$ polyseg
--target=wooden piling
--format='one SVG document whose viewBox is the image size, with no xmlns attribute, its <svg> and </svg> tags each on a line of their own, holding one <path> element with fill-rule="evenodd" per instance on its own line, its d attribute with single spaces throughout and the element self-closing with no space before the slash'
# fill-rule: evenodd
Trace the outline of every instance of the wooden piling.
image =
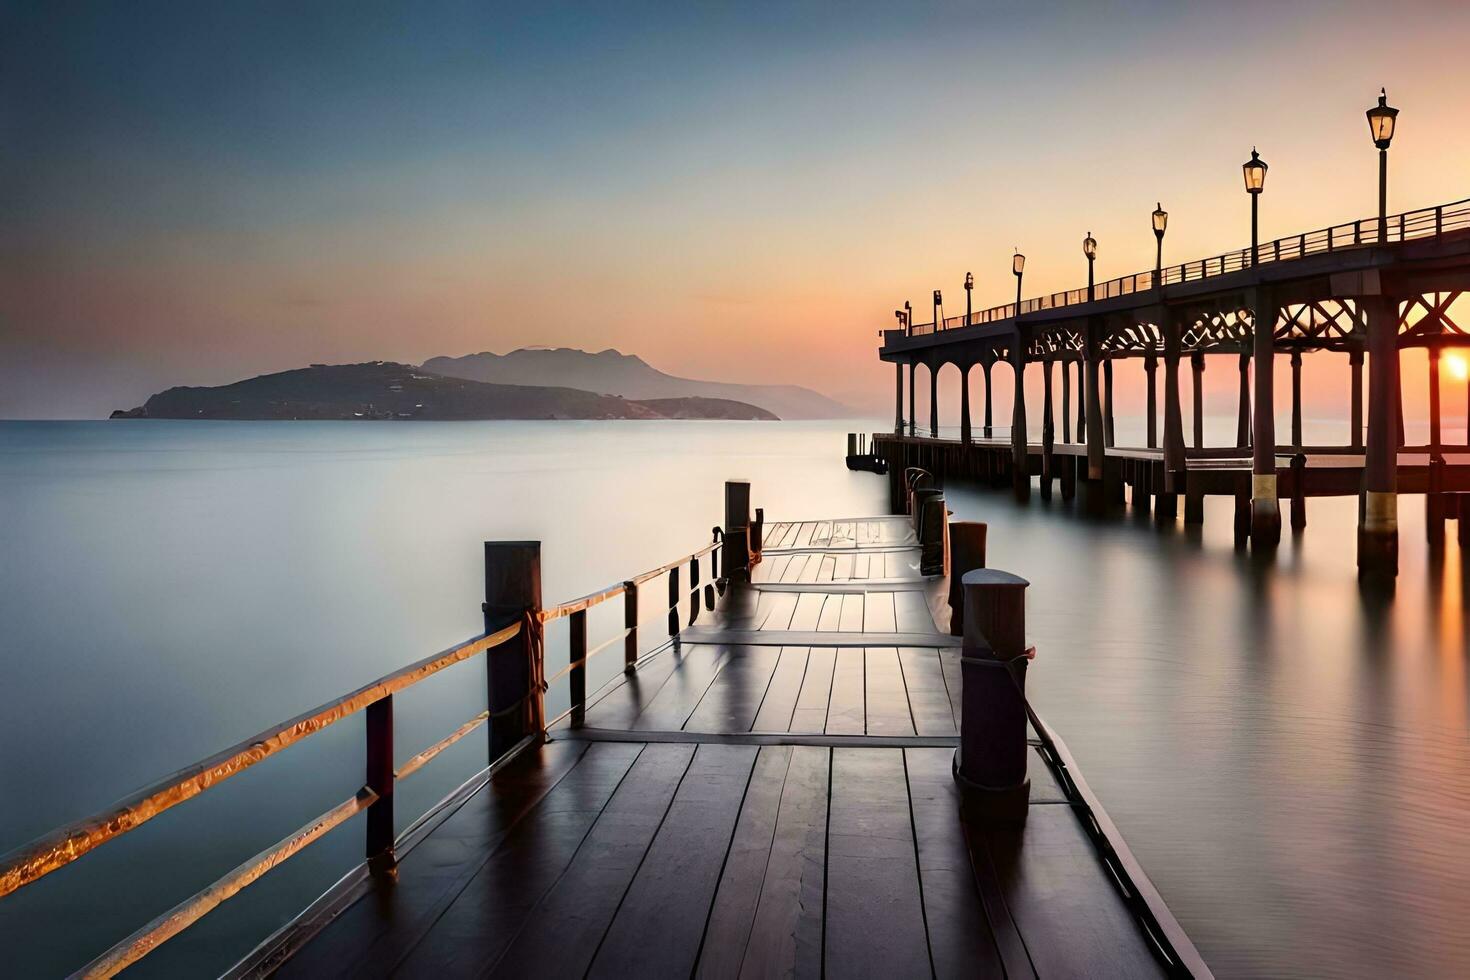
<svg viewBox="0 0 1470 980">
<path fill-rule="evenodd" d="M 389 694 L 366 707 L 366 788 L 377 796 L 367 809 L 365 855 L 371 875 L 383 881 L 396 878 L 394 802 L 394 762 L 393 697 Z"/>
<path fill-rule="evenodd" d="M 487 634 L 521 621 L 528 624 L 517 637 L 487 652 L 487 678 L 489 714 L 489 760 L 493 762 L 527 735 L 540 733 L 544 723 L 543 693 L 532 685 L 532 658 L 539 655 L 540 627 L 533 616 L 542 604 L 540 541 L 485 542 L 485 599 L 482 607 Z"/>
<path fill-rule="evenodd" d="M 635 670 L 639 655 L 639 645 L 638 626 L 639 616 L 638 583 L 632 580 L 624 581 L 624 621 L 626 633 L 624 640 L 625 673 L 631 673 Z"/>
<path fill-rule="evenodd" d="M 1025 698 L 1026 667 L 1030 653 L 1025 644 L 1025 592 L 1029 582 L 1008 572 L 981 568 L 964 574 L 964 643 L 961 661 L 962 691 L 960 746 L 956 754 L 954 773 L 961 790 L 966 817 L 985 823 L 1017 823 L 1025 820 L 1029 802 L 1030 781 L 1027 775 L 1027 716 Z"/>
<path fill-rule="evenodd" d="M 966 573 L 986 567 L 986 543 L 988 526 L 982 522 L 952 521 L 948 523 L 951 549 L 950 580 L 948 599 L 951 615 L 949 632 L 953 635 L 963 635 L 964 596 L 963 578 Z"/>
<path fill-rule="evenodd" d="M 569 614 L 569 673 L 570 723 L 574 728 L 584 723 L 587 691 L 586 675 L 586 661 L 588 653 L 587 610 L 582 609 Z"/>
</svg>

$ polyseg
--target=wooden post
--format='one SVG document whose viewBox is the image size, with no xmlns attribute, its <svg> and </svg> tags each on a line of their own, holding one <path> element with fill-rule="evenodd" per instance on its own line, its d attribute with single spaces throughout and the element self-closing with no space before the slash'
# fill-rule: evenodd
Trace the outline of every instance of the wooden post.
<svg viewBox="0 0 1470 980">
<path fill-rule="evenodd" d="M 378 879 L 396 879 L 394 811 L 394 766 L 393 699 L 390 693 L 366 708 L 366 787 L 377 794 L 377 798 L 367 809 L 365 856 L 371 874 Z"/>
<path fill-rule="evenodd" d="M 963 635 L 964 591 L 962 581 L 965 573 L 986 567 L 986 546 L 987 524 L 978 522 L 950 521 L 949 526 L 952 551 L 948 600 L 951 614 L 950 635 Z"/>
<path fill-rule="evenodd" d="M 1151 350 L 1145 357 L 1144 362 L 1147 388 L 1146 397 L 1146 435 L 1148 448 L 1158 448 L 1157 430 L 1156 372 L 1157 368 L 1157 358 Z"/>
<path fill-rule="evenodd" d="M 749 562 L 750 484 L 746 481 L 725 481 L 725 515 L 722 565 L 725 578 L 731 581 L 737 581 L 749 577 Z"/>
<path fill-rule="evenodd" d="M 1185 525 L 1198 525 L 1203 523 L 1204 512 L 1203 505 L 1203 492 L 1198 480 L 1191 479 L 1186 471 L 1185 478 Z"/>
<path fill-rule="evenodd" d="M 1016 575 L 992 569 L 976 569 L 963 575 L 964 605 L 961 730 L 954 768 L 966 815 L 984 822 L 1011 823 L 1024 822 L 1028 808 L 1030 783 L 1027 774 L 1027 717 L 1025 697 L 1026 666 L 1030 652 L 1025 646 L 1025 591 L 1029 583 Z"/>
<path fill-rule="evenodd" d="M 1165 398 L 1163 479 L 1158 504 L 1158 516 L 1163 519 L 1173 519 L 1177 513 L 1177 496 L 1184 490 L 1186 463 L 1179 385 L 1179 363 L 1181 355 L 1182 339 L 1177 316 L 1169 307 L 1162 307 L 1160 315 L 1165 352 Z"/>
<path fill-rule="evenodd" d="M 588 648 L 587 635 L 586 609 L 572 613 L 569 617 L 569 664 L 572 665 L 568 676 L 570 705 L 571 709 L 570 720 L 572 727 L 579 727 L 584 723 L 587 690 L 586 685 L 586 662 Z"/>
<path fill-rule="evenodd" d="M 1071 369 L 1070 362 L 1063 360 L 1061 364 L 1061 407 L 1063 439 L 1064 444 L 1071 444 Z"/>
<path fill-rule="evenodd" d="M 1055 438 L 1052 393 L 1052 374 L 1053 362 L 1049 359 L 1042 361 L 1044 390 L 1042 440 L 1042 471 L 1040 479 L 1041 498 L 1050 500 L 1052 494 L 1052 481 L 1054 473 L 1054 442 Z"/>
<path fill-rule="evenodd" d="M 857 433 L 849 432 L 847 435 L 847 447 L 846 456 L 851 457 L 858 455 L 857 442 Z"/>
<path fill-rule="evenodd" d="M 690 561 L 690 610 L 688 622 L 691 626 L 696 622 L 700 608 L 700 560 L 696 557 Z"/>
<path fill-rule="evenodd" d="M 1076 362 L 1077 380 L 1077 401 L 1076 424 L 1077 441 L 1083 444 L 1086 440 L 1086 423 L 1087 415 L 1085 391 L 1087 386 L 1085 376 L 1085 355 L 1081 355 Z"/>
<path fill-rule="evenodd" d="M 680 620 L 679 609 L 681 600 L 679 567 L 677 565 L 668 572 L 668 587 L 669 609 L 667 616 L 668 622 L 668 635 L 675 640 L 677 646 L 677 638 L 680 631 Z"/>
<path fill-rule="evenodd" d="M 624 618 L 626 633 L 624 643 L 625 672 L 630 673 L 634 671 L 639 655 L 638 622 L 639 618 L 638 597 L 638 584 L 631 580 L 624 582 Z"/>
<path fill-rule="evenodd" d="M 528 624 L 517 637 L 487 652 L 487 672 L 489 720 L 489 758 L 492 763 L 527 735 L 540 734 L 545 720 L 542 691 L 533 690 L 531 666 L 533 651 L 539 649 L 539 625 L 532 615 L 542 607 L 540 541 L 485 542 L 485 600 L 482 606 L 487 634 L 519 621 Z"/>
<path fill-rule="evenodd" d="M 1291 526 L 1294 531 L 1299 531 L 1305 528 L 1307 524 L 1305 503 L 1306 483 L 1306 466 L 1307 458 L 1305 454 L 1299 451 L 1293 455 L 1291 463 L 1291 472 L 1293 484 L 1291 502 Z"/>
<path fill-rule="evenodd" d="M 1107 502 L 1104 485 L 1106 452 L 1101 395 L 1100 349 L 1102 325 L 1101 318 L 1091 317 L 1087 321 L 1084 351 L 1086 379 L 1085 390 L 1085 433 L 1087 449 L 1087 480 L 1084 490 L 1084 503 L 1088 509 L 1098 513 L 1105 508 Z"/>
<path fill-rule="evenodd" d="M 919 538 L 921 547 L 920 562 L 920 572 L 924 575 L 940 575 L 946 573 L 947 547 L 947 510 L 945 498 L 941 490 L 933 489 L 922 492 L 923 496 L 918 501 L 921 507 L 921 518 Z"/>
<path fill-rule="evenodd" d="M 1292 377 L 1292 412 L 1291 421 L 1292 431 L 1291 436 L 1293 445 L 1299 452 L 1304 445 L 1302 410 L 1302 390 L 1301 381 L 1302 353 L 1300 349 L 1292 349 L 1290 356 L 1290 362 Z"/>
<path fill-rule="evenodd" d="M 1112 358 L 1103 360 L 1104 388 L 1103 403 L 1105 442 L 1106 447 L 1111 448 L 1115 446 L 1114 402 L 1113 365 Z"/>
<path fill-rule="evenodd" d="M 970 444 L 972 433 L 969 387 L 969 369 L 971 365 L 967 364 L 958 364 L 961 374 L 961 418 L 960 425 L 961 429 L 960 438 L 962 444 Z"/>
<path fill-rule="evenodd" d="M 1191 362 L 1193 381 L 1193 441 L 1195 450 L 1202 449 L 1204 444 L 1203 425 L 1203 398 L 1202 391 L 1205 366 L 1205 356 L 1203 351 L 1195 350 L 1191 355 Z"/>
<path fill-rule="evenodd" d="M 1014 384 L 1011 441 L 1013 471 L 1012 475 L 1013 491 L 1016 499 L 1023 502 L 1029 499 L 1030 483 L 1028 459 L 1027 417 L 1025 403 L 1024 374 L 1026 362 L 1023 337 L 1018 327 L 1013 338 L 1011 357 L 1015 380 Z"/>
<path fill-rule="evenodd" d="M 1426 538 L 1433 549 L 1444 545 L 1447 497 L 1443 491 L 1446 462 L 1442 456 L 1436 452 L 1431 455 L 1428 467 L 1426 497 Z"/>
<path fill-rule="evenodd" d="M 1431 456 L 1439 454 L 1442 448 L 1441 413 L 1441 372 L 1440 368 L 1441 350 L 1438 344 L 1431 344 L 1426 349 L 1428 360 L 1429 422 L 1430 430 L 1429 441 Z"/>
<path fill-rule="evenodd" d="M 1239 359 L 1239 375 L 1240 373 L 1237 443 L 1237 448 L 1246 448 L 1250 446 L 1251 423 L 1250 400 L 1250 381 L 1249 374 L 1252 352 L 1248 350 L 1242 350 Z"/>
<path fill-rule="evenodd" d="M 1362 305 L 1366 319 L 1369 381 L 1368 429 L 1365 449 L 1364 498 L 1360 511 L 1358 562 L 1360 577 L 1396 576 L 1398 567 L 1397 492 L 1397 468 L 1398 442 L 1396 428 L 1400 399 L 1398 337 L 1398 304 L 1393 298 L 1379 294 L 1362 297 Z"/>
<path fill-rule="evenodd" d="M 1259 550 L 1273 548 L 1279 543 L 1281 526 L 1275 458 L 1274 413 L 1274 331 L 1277 315 L 1274 298 L 1268 290 L 1259 287 L 1252 291 L 1253 327 L 1253 342 L 1256 380 L 1255 389 L 1251 510 L 1251 545 Z"/>
<path fill-rule="evenodd" d="M 757 564 L 761 561 L 763 546 L 764 512 L 762 507 L 756 507 L 754 520 L 750 524 L 749 544 L 752 564 Z M 692 584 L 697 584 L 697 576 L 696 578 Z"/>
</svg>

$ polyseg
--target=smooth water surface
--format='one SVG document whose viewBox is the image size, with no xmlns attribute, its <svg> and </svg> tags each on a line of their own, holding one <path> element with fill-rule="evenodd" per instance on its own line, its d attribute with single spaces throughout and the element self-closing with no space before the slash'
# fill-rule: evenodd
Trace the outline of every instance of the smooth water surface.
<svg viewBox="0 0 1470 980">
<path fill-rule="evenodd" d="M 770 520 L 882 513 L 884 480 L 842 467 L 843 423 L 126 423 L 0 423 L 0 850 L 99 808 L 139 785 L 479 630 L 483 539 L 542 539 L 546 601 L 581 595 L 700 546 L 721 518 L 722 480 L 748 477 Z M 1312 501 L 1309 528 L 1266 565 L 1232 549 L 1229 501 L 1210 501 L 1203 533 L 1137 519 L 1087 522 L 1058 501 L 1017 506 L 1002 492 L 950 486 L 956 516 L 990 522 L 990 562 L 1031 579 L 1029 631 L 1040 651 L 1027 685 L 1034 703 L 1065 738 L 1143 865 L 1220 976 L 1470 976 L 1463 896 L 1470 894 L 1470 779 L 1463 615 L 1470 589 L 1453 539 L 1441 559 L 1425 553 L 1420 498 L 1404 498 L 1401 584 L 1391 602 L 1363 598 L 1353 572 L 1355 501 Z M 362 780 L 362 718 L 346 720 L 0 903 L 0 946 L 19 977 L 62 973 L 356 790 Z M 359 859 L 363 831 L 358 817 L 142 962 L 139 975 L 199 974 L 227 967 Z M 483 708 L 484 662 L 476 658 L 395 697 L 400 761 Z M 483 764 L 484 740 L 468 738 L 402 785 L 400 827 Z M 620 608 L 589 623 L 594 645 L 620 623 Z M 565 663 L 564 633 L 548 635 L 549 666 Z M 594 669 L 593 686 L 616 671 L 616 650 Z M 659 596 L 643 603 L 657 640 Z"/>
</svg>

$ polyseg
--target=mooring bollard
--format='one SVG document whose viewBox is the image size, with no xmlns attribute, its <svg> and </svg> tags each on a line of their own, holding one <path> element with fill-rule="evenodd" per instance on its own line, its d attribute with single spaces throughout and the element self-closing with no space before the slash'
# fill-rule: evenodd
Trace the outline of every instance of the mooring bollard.
<svg viewBox="0 0 1470 980">
<path fill-rule="evenodd" d="M 532 663 L 539 626 L 533 615 L 542 607 L 540 541 L 512 541 L 508 542 L 485 542 L 485 599 L 482 607 L 486 632 L 494 632 L 519 621 L 523 623 L 521 634 L 487 652 L 489 756 L 491 763 L 526 736 L 540 732 L 543 720 L 540 690 L 532 690 Z"/>
<path fill-rule="evenodd" d="M 965 607 L 962 670 L 962 707 L 960 741 L 952 770 L 961 789 L 965 816 L 987 823 L 1020 823 L 1027 818 L 1030 784 L 1027 772 L 1027 715 L 1025 697 L 1026 665 L 1035 652 L 1025 646 L 1025 604 L 1028 581 L 1008 572 L 982 568 L 965 574 L 962 581 Z"/>
<path fill-rule="evenodd" d="M 927 500 L 935 496 L 943 496 L 943 491 L 937 488 L 927 486 L 916 488 L 912 494 L 913 506 L 911 518 L 911 523 L 918 541 L 922 544 L 924 540 L 924 507 Z"/>
<path fill-rule="evenodd" d="M 964 592 L 962 580 L 966 573 L 986 567 L 986 552 L 987 524 L 979 522 L 953 521 L 948 524 L 951 551 L 950 572 L 950 586 L 948 600 L 951 612 L 950 634 L 962 636 L 964 617 Z"/>
<path fill-rule="evenodd" d="M 919 467 L 910 467 L 905 470 L 905 512 L 912 517 L 915 513 L 914 500 L 914 494 L 916 490 L 930 486 L 932 482 L 932 477 L 927 471 Z"/>
</svg>

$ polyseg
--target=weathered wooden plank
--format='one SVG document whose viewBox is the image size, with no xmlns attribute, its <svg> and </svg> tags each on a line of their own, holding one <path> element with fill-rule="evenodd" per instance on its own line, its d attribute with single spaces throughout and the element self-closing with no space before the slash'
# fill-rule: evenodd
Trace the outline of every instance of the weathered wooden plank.
<svg viewBox="0 0 1470 980">
<path fill-rule="evenodd" d="M 827 867 L 826 968 L 830 976 L 882 978 L 923 975 L 931 972 L 902 752 L 893 750 L 833 749 Z"/>
<path fill-rule="evenodd" d="M 801 582 L 804 570 L 814 556 L 806 554 L 789 555 L 790 561 L 782 575 L 780 581 L 790 583 Z"/>
<path fill-rule="evenodd" d="M 795 556 L 787 555 L 777 555 L 765 559 L 757 566 L 758 574 L 756 581 L 761 582 L 780 582 L 786 569 Z"/>
<path fill-rule="evenodd" d="M 815 522 L 804 522 L 793 541 L 791 547 L 809 547 L 812 543 L 813 534 L 817 526 Z"/>
<path fill-rule="evenodd" d="M 765 603 L 764 615 L 760 620 L 758 629 L 788 629 L 795 611 L 799 594 L 775 592 L 762 594 L 763 599 L 766 595 L 771 595 L 771 600 Z"/>
<path fill-rule="evenodd" d="M 915 729 L 896 648 L 868 647 L 865 651 L 865 676 L 866 733 L 874 735 L 914 735 Z"/>
<path fill-rule="evenodd" d="M 810 648 L 805 675 L 790 726 L 791 733 L 806 733 L 819 734 L 825 731 L 837 650 L 830 648 Z"/>
<path fill-rule="evenodd" d="M 836 650 L 836 659 L 825 731 L 834 734 L 853 734 L 860 735 L 866 733 L 865 714 L 864 650 L 860 648 Z"/>
<path fill-rule="evenodd" d="M 814 978 L 822 976 L 823 948 L 823 907 L 830 750 L 805 746 L 794 746 L 782 793 L 770 855 L 740 971 L 741 977 L 783 977 Z"/>
<path fill-rule="evenodd" d="M 681 667 L 687 657 L 716 656 L 717 648 L 692 646 L 685 649 L 680 657 L 667 654 L 652 658 L 641 666 L 632 674 L 624 675 L 622 682 L 597 698 L 587 709 L 584 722 L 588 727 L 628 728 L 656 696 L 675 670 Z"/>
<path fill-rule="evenodd" d="M 941 665 L 940 651 L 917 648 L 902 648 L 898 652 L 916 735 L 948 735 L 956 733 L 958 728 Z"/>
<path fill-rule="evenodd" d="M 836 632 L 840 626 L 843 606 L 842 601 L 842 596 L 838 594 L 825 594 L 820 618 L 815 629 L 820 632 Z"/>
<path fill-rule="evenodd" d="M 646 747 L 586 836 L 564 873 L 528 914 L 525 924 L 487 974 L 496 977 L 521 978 L 528 976 L 583 976 L 673 799 L 694 754 L 694 745 L 657 744 Z"/>
<path fill-rule="evenodd" d="M 318 958 L 318 939 L 290 961 L 275 976 L 385 975 L 395 970 L 409 976 L 474 976 L 502 954 L 537 904 L 571 863 L 587 834 L 642 752 L 641 744 L 592 744 L 575 767 L 495 847 L 482 850 L 472 839 L 455 848 L 446 841 L 432 862 L 450 871 L 458 870 L 467 854 L 484 854 L 472 867 L 470 876 L 451 893 L 448 903 L 434 909 L 422 928 L 409 930 L 357 960 Z M 370 896 L 357 904 L 373 908 L 385 898 L 391 905 L 405 900 L 389 890 L 386 895 Z M 400 869 L 400 886 L 421 856 L 417 847 Z M 488 795 L 489 815 L 497 813 L 501 795 L 497 791 Z M 342 963 L 352 963 L 354 968 L 342 970 Z"/>
<path fill-rule="evenodd" d="M 853 564 L 851 576 L 852 580 L 866 580 L 870 578 L 870 568 L 873 556 L 865 554 L 852 556 Z"/>
<path fill-rule="evenodd" d="M 636 730 L 681 730 L 713 681 L 730 657 L 730 646 L 722 644 L 713 647 L 685 644 L 679 652 L 669 651 L 662 656 L 678 661 L 677 666 L 629 727 Z"/>
<path fill-rule="evenodd" d="M 695 974 L 702 980 L 727 980 L 738 977 L 762 892 L 775 836 L 782 794 L 793 749 L 789 746 L 765 746 L 759 750 L 704 935 L 703 948 Z"/>
<path fill-rule="evenodd" d="M 710 685 L 683 727 L 687 731 L 713 732 L 742 732 L 751 730 L 780 655 L 780 649 L 773 647 L 736 647 L 732 647 L 725 665 Z"/>
<path fill-rule="evenodd" d="M 863 594 L 846 594 L 842 598 L 842 608 L 838 629 L 844 632 L 864 632 L 863 614 L 866 598 Z"/>
<path fill-rule="evenodd" d="M 948 749 L 904 749 L 927 933 L 936 978 L 1000 978 L 1006 975 L 978 893 L 959 817 L 960 798 L 951 771 L 953 751 Z"/>
<path fill-rule="evenodd" d="M 899 632 L 937 632 L 936 626 L 928 607 L 926 596 L 920 592 L 905 591 L 892 593 L 894 599 L 897 628 Z M 957 637 L 954 645 L 960 645 Z"/>
<path fill-rule="evenodd" d="M 994 866 L 1001 894 L 1022 937 L 1038 975 L 1076 977 L 1158 977 L 1164 975 L 1103 869 L 1072 808 L 1064 806 L 1032 806 L 1024 828 L 969 830 L 982 838 Z"/>
<path fill-rule="evenodd" d="M 697 751 L 652 842 L 592 962 L 588 977 L 688 977 L 695 965 L 706 924 L 758 750 L 754 746 L 702 745 Z"/>
<path fill-rule="evenodd" d="M 834 581 L 837 559 L 834 555 L 822 555 L 814 580 L 818 582 L 829 582 Z"/>
<path fill-rule="evenodd" d="M 800 593 L 794 614 L 789 625 L 789 629 L 801 631 L 817 629 L 824 603 L 827 597 L 824 593 Z"/>
<path fill-rule="evenodd" d="M 866 592 L 863 608 L 862 629 L 866 632 L 897 632 L 897 627 L 895 602 L 893 592 Z"/>
<path fill-rule="evenodd" d="M 962 695 L 963 687 L 960 662 L 961 650 L 950 648 L 936 651 L 940 664 L 950 704 L 952 717 L 955 730 L 959 730 L 962 717 Z"/>
<path fill-rule="evenodd" d="M 780 649 L 779 659 L 752 727 L 756 731 L 784 732 L 789 730 L 803 682 L 808 660 L 809 648 L 801 647 L 784 647 Z"/>
<path fill-rule="evenodd" d="M 868 632 L 836 630 L 762 630 L 700 626 L 686 628 L 681 635 L 685 644 L 733 644 L 779 646 L 831 646 L 846 647 L 874 645 L 940 648 L 956 646 L 960 642 L 958 638 L 932 630 L 920 632 Z M 844 598 L 861 600 L 861 595 L 849 595 Z M 854 613 L 860 616 L 860 605 Z"/>
</svg>

